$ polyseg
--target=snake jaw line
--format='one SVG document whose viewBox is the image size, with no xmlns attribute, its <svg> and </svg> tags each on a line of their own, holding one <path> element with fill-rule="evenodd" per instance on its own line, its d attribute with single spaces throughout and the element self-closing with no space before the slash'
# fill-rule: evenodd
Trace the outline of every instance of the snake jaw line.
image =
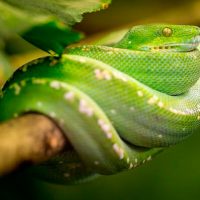
<svg viewBox="0 0 200 200">
<path fill-rule="evenodd" d="M 143 47 L 143 50 L 148 50 L 146 49 L 160 51 L 165 51 L 182 52 L 187 52 L 197 50 L 197 49 L 200 44 L 200 36 L 198 36 L 200 35 L 196 36 L 189 40 L 185 42 L 184 41 L 181 43 L 173 43 L 165 44 L 161 46 L 154 46 L 149 48 L 147 47 Z"/>
<path fill-rule="evenodd" d="M 140 49 L 144 50 L 159 51 L 163 52 L 161 51 L 168 52 L 187 52 L 197 50 L 197 48 L 200 44 L 200 42 L 187 42 L 189 43 L 171 44 L 167 44 L 163 46 L 159 46 L 147 47 L 143 47 Z"/>
</svg>

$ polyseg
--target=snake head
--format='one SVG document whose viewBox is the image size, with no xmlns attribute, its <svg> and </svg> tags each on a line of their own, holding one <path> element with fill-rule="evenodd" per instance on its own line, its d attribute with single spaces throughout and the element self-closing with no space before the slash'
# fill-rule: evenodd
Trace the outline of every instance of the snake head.
<svg viewBox="0 0 200 200">
<path fill-rule="evenodd" d="M 115 45 L 120 48 L 124 48 L 132 50 L 145 51 L 158 51 L 181 52 L 186 52 L 196 50 L 200 43 L 200 28 L 195 26 L 185 25 L 180 25 L 158 24 L 151 24 L 149 25 L 139 25 L 132 28 L 129 31 L 118 43 L 118 44 Z"/>
</svg>

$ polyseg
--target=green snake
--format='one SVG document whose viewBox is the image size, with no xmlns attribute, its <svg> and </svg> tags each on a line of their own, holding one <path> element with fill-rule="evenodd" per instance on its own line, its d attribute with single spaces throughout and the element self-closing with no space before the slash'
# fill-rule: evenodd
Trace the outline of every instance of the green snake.
<svg viewBox="0 0 200 200">
<path fill-rule="evenodd" d="M 13 76 L 6 84 L 3 89 L 0 100 L 0 122 L 30 112 L 38 112 L 51 117 L 61 128 L 71 143 L 72 147 L 51 160 L 36 167 L 33 171 L 48 180 L 64 184 L 78 182 L 99 175 L 113 174 L 128 169 L 134 168 L 152 159 L 154 155 L 164 148 L 182 141 L 200 127 L 200 53 L 197 47 L 200 42 L 200 30 L 197 26 L 181 25 L 153 24 L 136 26 L 129 30 L 119 42 L 106 45 L 87 45 L 68 47 L 62 57 L 47 57 L 35 60 L 16 71 Z"/>
</svg>

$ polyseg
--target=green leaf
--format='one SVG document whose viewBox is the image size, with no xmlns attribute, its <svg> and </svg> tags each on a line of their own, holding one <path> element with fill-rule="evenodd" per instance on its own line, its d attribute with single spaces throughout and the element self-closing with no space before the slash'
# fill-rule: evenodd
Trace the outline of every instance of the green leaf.
<svg viewBox="0 0 200 200">
<path fill-rule="evenodd" d="M 76 22 L 80 22 L 82 18 L 82 14 L 89 12 L 93 12 L 101 9 L 105 9 L 112 0 L 5 0 L 0 2 L 0 38 L 8 38 L 10 33 L 11 35 L 14 32 L 21 34 L 24 39 L 38 47 L 46 51 L 50 52 L 54 52 L 57 54 L 61 54 L 66 46 L 70 44 L 78 41 L 82 38 L 81 34 L 71 30 L 68 27 Z M 62 26 L 59 22 L 65 23 Z"/>
<path fill-rule="evenodd" d="M 67 25 L 71 25 L 77 22 L 80 22 L 82 18 L 82 14 L 89 12 L 93 12 L 98 10 L 105 9 L 112 0 L 5 0 L 0 2 L 0 10 L 1 14 L 0 17 L 0 22 L 1 32 L 4 32 L 8 28 L 18 32 L 23 31 L 30 27 L 39 23 L 45 23 L 49 21 L 56 20 L 62 21 Z"/>
<path fill-rule="evenodd" d="M 59 55 L 64 51 L 65 47 L 69 45 L 70 44 L 77 42 L 81 39 L 83 38 L 83 34 L 80 33 L 72 30 L 72 29 L 67 27 L 60 23 L 56 22 L 49 22 L 49 23 L 36 26 L 35 26 L 29 30 L 22 34 L 22 37 L 29 42 L 43 50 L 48 52 L 51 53 L 55 53 Z"/>
</svg>

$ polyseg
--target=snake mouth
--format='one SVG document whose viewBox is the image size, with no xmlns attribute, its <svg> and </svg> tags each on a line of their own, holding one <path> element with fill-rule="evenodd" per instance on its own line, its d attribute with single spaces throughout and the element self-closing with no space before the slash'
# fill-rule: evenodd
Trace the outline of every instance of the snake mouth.
<svg viewBox="0 0 200 200">
<path fill-rule="evenodd" d="M 187 52 L 196 50 L 200 44 L 200 35 L 196 36 L 189 40 L 181 42 L 182 43 L 171 43 L 158 46 L 151 47 L 151 50 L 157 50 L 162 51 L 162 50 L 166 51 L 181 52 Z"/>
</svg>

